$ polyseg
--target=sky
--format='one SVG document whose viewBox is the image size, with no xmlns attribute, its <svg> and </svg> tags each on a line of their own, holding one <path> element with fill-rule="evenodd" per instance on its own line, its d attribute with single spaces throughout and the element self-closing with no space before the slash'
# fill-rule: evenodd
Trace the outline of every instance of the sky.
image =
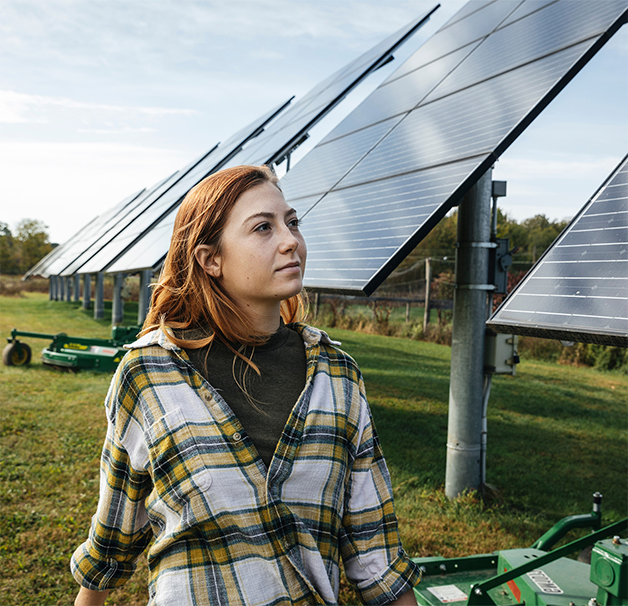
<svg viewBox="0 0 628 606">
<path fill-rule="evenodd" d="M 38 219 L 48 226 L 51 242 L 62 243 L 98 215 L 131 194 L 168 176 L 294 94 L 297 100 L 314 85 L 437 3 L 428 0 L 0 0 L 0 219 L 13 229 L 21 219 Z M 554 220 L 570 218 L 579 210 L 628 151 L 628 27 L 624 26 L 495 164 L 493 178 L 508 181 L 508 196 L 500 201 L 500 206 L 517 221 L 542 213 Z M 396 55 L 396 60 L 376 73 L 313 131 L 310 140 L 293 155 L 293 164 L 460 8 L 464 0 L 441 0 L 441 8 Z"/>
</svg>

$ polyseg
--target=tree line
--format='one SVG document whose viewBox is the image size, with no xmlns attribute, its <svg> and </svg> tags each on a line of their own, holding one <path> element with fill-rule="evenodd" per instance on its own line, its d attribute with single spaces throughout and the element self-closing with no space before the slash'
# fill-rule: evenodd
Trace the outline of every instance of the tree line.
<svg viewBox="0 0 628 606">
<path fill-rule="evenodd" d="M 509 238 L 511 248 L 517 247 L 518 249 L 514 256 L 516 262 L 533 265 L 564 229 L 570 221 L 552 221 L 542 214 L 526 219 L 519 223 L 516 219 L 510 218 L 507 213 L 498 208 L 497 227 L 497 238 Z M 416 248 L 412 255 L 429 256 L 429 251 L 454 251 L 457 238 L 457 210 L 450 215 L 444 218 Z"/>
<path fill-rule="evenodd" d="M 381 294 L 410 293 L 424 288 L 425 272 L 425 258 L 432 258 L 432 293 L 434 298 L 449 299 L 453 297 L 454 265 L 457 236 L 457 223 L 458 213 L 455 211 L 442 219 L 408 256 L 378 290 Z M 517 249 L 513 256 L 513 264 L 510 271 L 509 281 L 518 282 L 560 234 L 570 221 L 549 220 L 543 213 L 519 222 L 498 208 L 497 227 L 497 238 L 509 238 L 511 249 Z"/>
<path fill-rule="evenodd" d="M 23 275 L 56 246 L 49 241 L 48 226 L 39 220 L 29 219 L 24 219 L 16 224 L 14 233 L 10 228 L 8 224 L 0 221 L 0 273 L 8 275 Z"/>
</svg>

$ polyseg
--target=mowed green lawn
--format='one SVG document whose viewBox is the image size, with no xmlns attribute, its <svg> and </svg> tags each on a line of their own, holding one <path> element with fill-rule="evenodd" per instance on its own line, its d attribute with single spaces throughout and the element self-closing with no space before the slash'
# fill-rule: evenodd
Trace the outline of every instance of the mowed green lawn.
<svg viewBox="0 0 628 606">
<path fill-rule="evenodd" d="M 495 377 L 489 407 L 487 477 L 493 489 L 484 502 L 472 494 L 451 502 L 444 496 L 450 349 L 445 346 L 330 329 L 330 333 L 360 363 L 378 431 L 391 473 L 403 543 L 411 555 L 465 555 L 530 544 L 562 516 L 590 511 L 592 492 L 603 492 L 603 517 L 609 523 L 625 516 L 628 509 L 628 455 L 627 409 L 628 381 L 625 375 L 524 360 L 515 377 Z M 99 455 L 106 425 L 102 404 L 111 376 L 90 372 L 71 374 L 52 370 L 41 365 L 40 352 L 48 341 L 27 339 L 34 351 L 31 367 L 0 367 L 0 604 L 70 605 L 78 588 L 69 572 L 69 555 L 85 538 L 97 500 Z M 25 298 L 0 298 L 0 335 L 5 339 L 11 328 L 81 336 L 108 337 L 110 331 L 107 320 L 97 321 L 74 304 L 48 301 L 46 295 L 28 292 Z M 144 562 L 128 586 L 113 593 L 108 603 L 122 605 L 147 603 Z M 343 585 L 341 604 L 355 603 L 351 592 Z"/>
</svg>

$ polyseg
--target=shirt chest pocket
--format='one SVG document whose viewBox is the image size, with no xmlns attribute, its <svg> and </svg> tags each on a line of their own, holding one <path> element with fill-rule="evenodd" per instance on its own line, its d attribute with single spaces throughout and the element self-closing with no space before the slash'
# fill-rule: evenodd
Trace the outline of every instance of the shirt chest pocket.
<svg viewBox="0 0 628 606">
<path fill-rule="evenodd" d="M 189 424 L 179 409 L 175 409 L 157 420 L 146 432 L 150 463 L 152 468 L 154 487 L 160 498 L 176 509 L 189 501 L 193 496 L 208 490 L 212 483 L 212 475 L 207 463 L 206 457 L 202 456 L 197 435 L 204 428 Z"/>
</svg>

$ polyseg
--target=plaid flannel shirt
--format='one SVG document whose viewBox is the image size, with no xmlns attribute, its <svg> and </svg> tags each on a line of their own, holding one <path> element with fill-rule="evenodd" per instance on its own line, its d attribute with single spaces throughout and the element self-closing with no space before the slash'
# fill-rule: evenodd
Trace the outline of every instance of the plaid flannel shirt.
<svg viewBox="0 0 628 606">
<path fill-rule="evenodd" d="M 370 415 L 359 370 L 352 358 L 337 348 L 325 333 L 303 324 L 292 324 L 304 340 L 308 361 L 306 387 L 291 412 L 268 471 L 239 421 L 223 399 L 192 366 L 184 351 L 173 345 L 162 331 L 151 332 L 135 342 L 117 369 L 106 399 L 108 429 L 101 460 L 100 500 L 87 541 L 75 551 L 70 568 L 78 582 L 89 589 L 102 590 L 123 585 L 135 570 L 135 561 L 155 537 L 148 551 L 150 605 L 291 605 L 336 604 L 339 586 L 339 557 L 365 604 L 385 604 L 397 598 L 419 581 L 418 569 L 401 548 L 393 506 L 390 479 Z"/>
</svg>

